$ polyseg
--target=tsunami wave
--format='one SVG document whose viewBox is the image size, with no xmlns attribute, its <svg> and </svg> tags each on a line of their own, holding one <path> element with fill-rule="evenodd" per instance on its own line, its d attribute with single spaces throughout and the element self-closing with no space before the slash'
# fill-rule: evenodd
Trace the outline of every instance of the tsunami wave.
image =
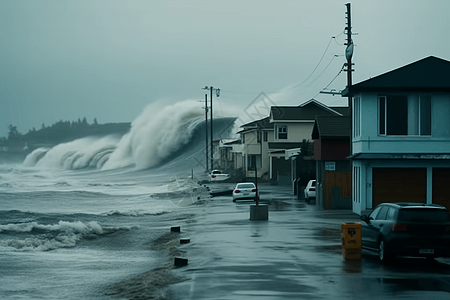
<svg viewBox="0 0 450 300">
<path fill-rule="evenodd" d="M 88 137 L 57 145 L 52 148 L 40 148 L 35 150 L 27 156 L 23 163 L 24 167 L 33 167 L 72 170 L 90 168 L 105 170 L 117 169 L 127 167 L 132 167 L 136 169 L 146 169 L 158 166 L 165 162 L 171 157 L 184 150 L 187 145 L 192 142 L 193 137 L 199 130 L 200 125 L 205 125 L 203 112 L 197 101 L 189 100 L 162 107 L 152 103 L 144 109 L 143 113 L 132 122 L 130 131 L 121 138 L 113 136 L 100 137 Z"/>
</svg>

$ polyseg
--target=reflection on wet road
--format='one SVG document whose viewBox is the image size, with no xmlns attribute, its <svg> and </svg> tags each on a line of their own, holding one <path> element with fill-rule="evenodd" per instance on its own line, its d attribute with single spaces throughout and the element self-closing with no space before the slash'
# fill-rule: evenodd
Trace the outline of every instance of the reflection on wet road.
<svg viewBox="0 0 450 300">
<path fill-rule="evenodd" d="M 358 262 L 345 261 L 342 256 L 340 222 L 358 222 L 360 217 L 348 211 L 319 211 L 314 203 L 308 204 L 291 195 L 290 189 L 264 185 L 261 203 L 269 205 L 269 221 L 249 221 L 249 207 L 253 202 L 245 201 L 233 203 L 230 197 L 223 196 L 213 198 L 202 208 L 194 208 L 203 210 L 191 227 L 183 230 L 192 239 L 190 244 L 182 246 L 189 261 L 189 266 L 173 270 L 176 275 L 183 277 L 185 281 L 170 286 L 176 299 L 427 299 L 450 299 L 450 259 L 439 259 L 432 262 L 422 259 L 402 258 L 395 261 L 390 265 L 383 265 L 379 263 L 377 254 L 364 250 L 362 260 Z"/>
</svg>

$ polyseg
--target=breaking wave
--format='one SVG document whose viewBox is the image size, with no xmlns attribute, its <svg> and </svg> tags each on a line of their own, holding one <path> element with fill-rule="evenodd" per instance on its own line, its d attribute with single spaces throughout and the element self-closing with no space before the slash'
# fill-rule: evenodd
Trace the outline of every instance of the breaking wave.
<svg viewBox="0 0 450 300">
<path fill-rule="evenodd" d="M 162 107 L 152 104 L 146 107 L 141 115 L 136 118 L 132 124 L 130 131 L 120 139 L 113 136 L 101 137 L 88 137 L 61 144 L 51 148 L 40 148 L 35 150 L 27 156 L 23 165 L 28 167 L 52 168 L 69 170 L 76 169 L 92 168 L 107 170 L 133 166 L 137 169 L 145 169 L 157 166 L 182 149 L 190 142 L 196 128 L 204 122 L 202 109 L 197 102 L 188 100 L 171 105 Z"/>
<path fill-rule="evenodd" d="M 119 227 L 103 228 L 101 225 L 94 221 L 84 223 L 79 221 L 75 222 L 59 221 L 59 224 L 51 224 L 47 225 L 34 222 L 15 224 L 0 225 L 0 232 L 19 233 L 38 233 L 38 235 L 21 239 L 11 239 L 3 242 L 5 246 L 12 247 L 18 250 L 28 250 L 47 251 L 62 248 L 67 248 L 74 247 L 78 241 L 84 238 L 94 238 L 121 230 L 131 230 L 138 227 Z"/>
</svg>

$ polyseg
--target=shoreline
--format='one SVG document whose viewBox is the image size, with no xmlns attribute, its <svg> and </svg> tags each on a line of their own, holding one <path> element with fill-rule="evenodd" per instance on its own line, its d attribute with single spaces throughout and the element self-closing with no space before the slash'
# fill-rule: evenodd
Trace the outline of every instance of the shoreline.
<svg viewBox="0 0 450 300">
<path fill-rule="evenodd" d="M 168 232 L 163 234 L 153 241 L 150 249 L 155 251 L 164 255 L 161 259 L 159 266 L 147 272 L 137 275 L 125 280 L 111 285 L 107 287 L 108 291 L 103 294 L 106 296 L 110 296 L 121 299 L 165 299 L 163 300 L 173 299 L 173 294 L 170 288 L 171 285 L 188 280 L 175 275 L 172 271 L 177 268 L 174 264 L 174 258 L 185 255 L 187 251 L 180 249 L 180 233 L 174 232 Z M 182 208 L 203 206 L 209 199 L 209 194 L 207 188 L 197 183 L 197 187 L 190 186 L 191 192 L 177 198 L 171 199 L 173 203 Z M 182 220 L 177 220 L 188 224 L 196 221 L 186 218 Z M 187 216 L 196 216 L 191 213 Z"/>
</svg>

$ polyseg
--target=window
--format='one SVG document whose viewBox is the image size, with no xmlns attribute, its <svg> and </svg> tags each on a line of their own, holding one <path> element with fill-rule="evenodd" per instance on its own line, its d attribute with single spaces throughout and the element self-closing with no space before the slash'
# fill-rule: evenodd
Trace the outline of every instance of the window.
<svg viewBox="0 0 450 300">
<path fill-rule="evenodd" d="M 410 209 L 403 209 L 399 210 L 398 220 L 409 222 L 447 222 L 450 220 L 450 216 L 447 210 L 439 209 L 431 209 L 427 208 L 421 209 L 412 208 Z"/>
<path fill-rule="evenodd" d="M 259 169 L 261 166 L 261 156 L 259 155 L 248 155 L 247 158 L 247 170 L 254 170 L 258 167 Z"/>
<path fill-rule="evenodd" d="M 379 96 L 379 135 L 431 135 L 431 96 L 415 96 L 395 95 Z"/>
<path fill-rule="evenodd" d="M 287 139 L 287 126 L 278 126 L 278 139 Z"/>
<path fill-rule="evenodd" d="M 268 141 L 268 133 L 269 132 L 265 131 L 263 133 L 263 141 L 266 142 Z"/>
<path fill-rule="evenodd" d="M 381 209 L 381 207 L 378 207 L 370 213 L 369 218 L 370 219 L 374 220 L 378 217 L 377 216 Z"/>
<path fill-rule="evenodd" d="M 388 212 L 387 215 L 386 220 L 395 220 L 395 217 L 396 209 L 395 209 L 391 207 Z"/>
<path fill-rule="evenodd" d="M 387 206 L 383 206 L 380 211 L 377 217 L 376 216 L 376 220 L 386 220 L 386 218 L 388 211 L 389 207 Z"/>
<path fill-rule="evenodd" d="M 353 202 L 358 203 L 360 203 L 360 167 L 358 166 L 354 166 L 353 169 Z"/>
<path fill-rule="evenodd" d="M 249 170 L 254 170 L 256 167 L 256 156 L 254 155 L 248 155 L 248 159 L 247 163 L 248 161 L 247 168 Z"/>
<path fill-rule="evenodd" d="M 358 97 L 354 98 L 353 99 L 353 117 L 354 115 L 353 122 L 353 137 L 359 137 L 360 135 L 361 122 L 360 121 L 360 98 Z"/>
</svg>

